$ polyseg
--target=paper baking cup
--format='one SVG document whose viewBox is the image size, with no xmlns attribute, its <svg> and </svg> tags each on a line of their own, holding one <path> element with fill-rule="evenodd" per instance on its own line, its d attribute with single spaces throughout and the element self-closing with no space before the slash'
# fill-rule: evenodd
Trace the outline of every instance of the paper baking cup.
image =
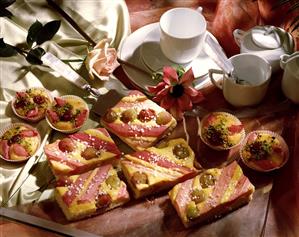
<svg viewBox="0 0 299 237">
<path fill-rule="evenodd" d="M 81 126 L 68 130 L 64 130 L 57 128 L 53 125 L 48 117 L 47 112 L 46 115 L 46 120 L 51 128 L 62 133 L 64 133 L 68 134 L 76 132 L 81 129 L 81 128 L 84 124 L 89 116 L 89 109 L 87 103 L 81 98 L 77 96 L 73 95 L 64 95 L 59 97 L 65 100 L 73 98 L 73 99 L 80 100 L 84 106 L 86 110 L 87 108 L 87 114 L 85 120 Z"/>
<path fill-rule="evenodd" d="M 247 134 L 246 138 L 243 141 L 240 148 L 240 156 L 244 164 L 248 167 L 257 171 L 266 172 L 272 171 L 280 168 L 284 166 L 285 165 L 289 158 L 289 150 L 288 146 L 283 138 L 278 134 L 272 131 L 266 130 L 256 130 Z M 282 147 L 282 148 L 285 152 L 285 156 L 283 162 L 278 166 L 274 168 L 266 170 L 258 167 L 252 166 L 242 155 L 242 151 L 244 147 L 247 143 L 249 137 L 253 134 L 262 134 L 260 133 L 267 134 L 268 134 L 277 138 L 279 141 Z"/>
<path fill-rule="evenodd" d="M 19 163 L 24 162 L 31 158 L 31 157 L 35 156 L 40 147 L 41 143 L 41 137 L 39 131 L 35 128 L 27 124 L 23 123 L 13 123 L 5 127 L 0 130 L 0 137 L 2 137 L 6 131 L 7 131 L 18 126 L 24 126 L 28 128 L 37 132 L 38 140 L 38 146 L 36 150 L 33 155 L 25 159 L 21 160 L 13 160 L 4 158 L 1 154 L 0 157 L 0 158 L 8 162 L 15 163 Z"/>
<path fill-rule="evenodd" d="M 37 117 L 33 118 L 29 118 L 25 116 L 23 116 L 17 113 L 17 112 L 14 106 L 16 99 L 16 95 L 11 102 L 11 107 L 15 115 L 24 120 L 31 122 L 37 122 L 41 120 L 45 117 L 45 113 Z M 17 92 L 25 92 L 30 89 L 36 89 L 43 90 L 47 95 L 50 100 L 51 104 L 53 102 L 53 98 L 49 91 L 44 88 L 40 87 L 31 87 L 33 88 L 25 89 Z"/>
<path fill-rule="evenodd" d="M 240 120 L 235 116 L 229 113 L 225 112 L 212 112 L 203 117 L 200 124 L 200 137 L 201 139 L 206 145 L 215 150 L 221 151 L 224 150 L 229 150 L 239 145 L 244 140 L 245 136 L 245 131 L 244 127 L 240 133 L 241 135 L 240 141 L 236 144 L 230 147 L 225 147 L 227 148 L 220 146 L 215 146 L 211 145 L 208 141 L 206 141 L 202 134 L 203 129 L 203 125 L 206 119 L 212 114 L 222 114 L 226 115 L 230 117 L 237 122 L 241 124 L 242 124 Z"/>
</svg>

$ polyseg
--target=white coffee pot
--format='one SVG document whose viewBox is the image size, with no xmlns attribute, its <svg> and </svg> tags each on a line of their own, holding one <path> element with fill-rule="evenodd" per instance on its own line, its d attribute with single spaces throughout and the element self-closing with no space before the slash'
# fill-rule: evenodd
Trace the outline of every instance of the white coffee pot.
<svg viewBox="0 0 299 237">
<path fill-rule="evenodd" d="M 285 54 L 281 56 L 280 65 L 283 70 L 284 68 L 284 72 L 282 82 L 282 90 L 286 97 L 288 98 L 295 103 L 299 103 L 299 51 L 298 51 L 290 55 Z"/>
<path fill-rule="evenodd" d="M 236 42 L 240 48 L 240 53 L 252 53 L 264 58 L 269 62 L 272 67 L 272 72 L 274 73 L 280 70 L 280 56 L 284 54 L 292 54 L 294 51 L 294 41 L 292 37 L 289 33 L 282 29 L 278 27 L 266 25 L 267 26 L 256 26 L 252 28 L 248 31 L 244 31 L 239 29 L 235 29 L 233 33 Z"/>
</svg>

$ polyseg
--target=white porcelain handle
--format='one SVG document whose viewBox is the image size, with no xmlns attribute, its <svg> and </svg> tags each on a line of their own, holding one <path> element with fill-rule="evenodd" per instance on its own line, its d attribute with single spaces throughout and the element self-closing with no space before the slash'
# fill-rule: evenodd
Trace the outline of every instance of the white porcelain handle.
<svg viewBox="0 0 299 237">
<path fill-rule="evenodd" d="M 47 52 L 47 53 L 43 55 L 41 59 L 42 59 L 43 63 L 48 66 L 52 69 L 57 72 L 66 79 L 78 87 L 85 90 L 89 92 L 96 97 L 100 96 L 101 92 L 95 88 L 91 87 L 86 80 L 82 77 L 76 72 L 54 55 L 51 53 Z"/>
<path fill-rule="evenodd" d="M 233 35 L 236 43 L 240 48 L 241 43 L 243 40 L 245 33 L 245 31 L 239 29 L 235 29 L 233 32 Z"/>
<path fill-rule="evenodd" d="M 221 70 L 215 69 L 209 69 L 208 74 L 209 72 L 209 76 L 213 85 L 214 85 L 218 88 L 222 90 L 222 83 L 221 84 L 214 79 L 213 74 L 222 74 L 224 76 L 225 73 Z M 221 80 L 222 81 L 223 81 L 223 76 Z"/>
<path fill-rule="evenodd" d="M 201 13 L 202 13 L 203 9 L 202 7 L 198 7 L 196 10 Z"/>
<path fill-rule="evenodd" d="M 299 51 L 297 51 L 290 55 L 286 54 L 281 55 L 280 58 L 280 65 L 282 69 L 285 69 L 286 64 L 295 58 L 299 57 Z"/>
</svg>

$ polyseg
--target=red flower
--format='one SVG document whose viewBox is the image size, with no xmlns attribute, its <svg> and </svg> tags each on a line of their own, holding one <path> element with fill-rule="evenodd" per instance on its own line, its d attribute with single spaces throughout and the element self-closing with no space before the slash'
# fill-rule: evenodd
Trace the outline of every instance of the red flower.
<svg viewBox="0 0 299 237">
<path fill-rule="evenodd" d="M 179 120 L 183 118 L 184 111 L 191 110 L 193 106 L 193 104 L 201 102 L 204 98 L 201 92 L 193 88 L 192 82 L 195 79 L 191 68 L 179 78 L 177 71 L 173 67 L 167 66 L 163 68 L 163 81 L 152 87 L 148 87 L 149 92 L 155 95 L 152 99 L 159 104 L 164 108 L 169 111 L 175 118 Z"/>
</svg>

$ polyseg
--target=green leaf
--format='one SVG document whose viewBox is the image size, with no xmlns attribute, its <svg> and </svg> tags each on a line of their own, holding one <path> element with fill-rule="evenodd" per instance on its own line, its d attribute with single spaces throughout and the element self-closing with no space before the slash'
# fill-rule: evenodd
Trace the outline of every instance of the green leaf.
<svg viewBox="0 0 299 237">
<path fill-rule="evenodd" d="M 11 17 L 12 15 L 12 13 L 6 9 L 2 8 L 4 9 L 0 9 L 0 17 Z"/>
<path fill-rule="evenodd" d="M 3 38 L 0 38 L 0 48 L 5 47 L 5 43 Z"/>
<path fill-rule="evenodd" d="M 0 8 L 6 8 L 11 5 L 16 1 L 14 0 L 0 0 Z"/>
<path fill-rule="evenodd" d="M 185 72 L 185 70 L 183 66 L 179 65 L 178 64 L 175 68 L 179 79 L 180 78 L 182 77 L 182 76 Z"/>
<path fill-rule="evenodd" d="M 56 20 L 49 22 L 45 24 L 39 32 L 37 36 L 37 37 L 36 41 L 38 45 L 39 45 L 49 40 L 51 40 L 58 30 L 60 26 L 61 22 L 62 21 Z"/>
<path fill-rule="evenodd" d="M 41 23 L 37 20 L 36 19 L 35 23 L 33 23 L 30 27 L 28 31 L 27 38 L 26 40 L 29 47 L 33 46 L 32 45 L 37 39 L 38 34 L 43 27 Z"/>
<path fill-rule="evenodd" d="M 8 57 L 17 55 L 18 52 L 17 51 L 14 47 L 10 45 L 5 43 L 3 39 L 4 38 L 0 38 L 0 57 Z"/>
<path fill-rule="evenodd" d="M 31 49 L 26 57 L 26 59 L 30 64 L 41 65 L 42 63 L 41 57 L 45 54 L 45 53 L 44 49 L 43 49 L 39 47 L 38 47 L 34 49 Z"/>
</svg>

